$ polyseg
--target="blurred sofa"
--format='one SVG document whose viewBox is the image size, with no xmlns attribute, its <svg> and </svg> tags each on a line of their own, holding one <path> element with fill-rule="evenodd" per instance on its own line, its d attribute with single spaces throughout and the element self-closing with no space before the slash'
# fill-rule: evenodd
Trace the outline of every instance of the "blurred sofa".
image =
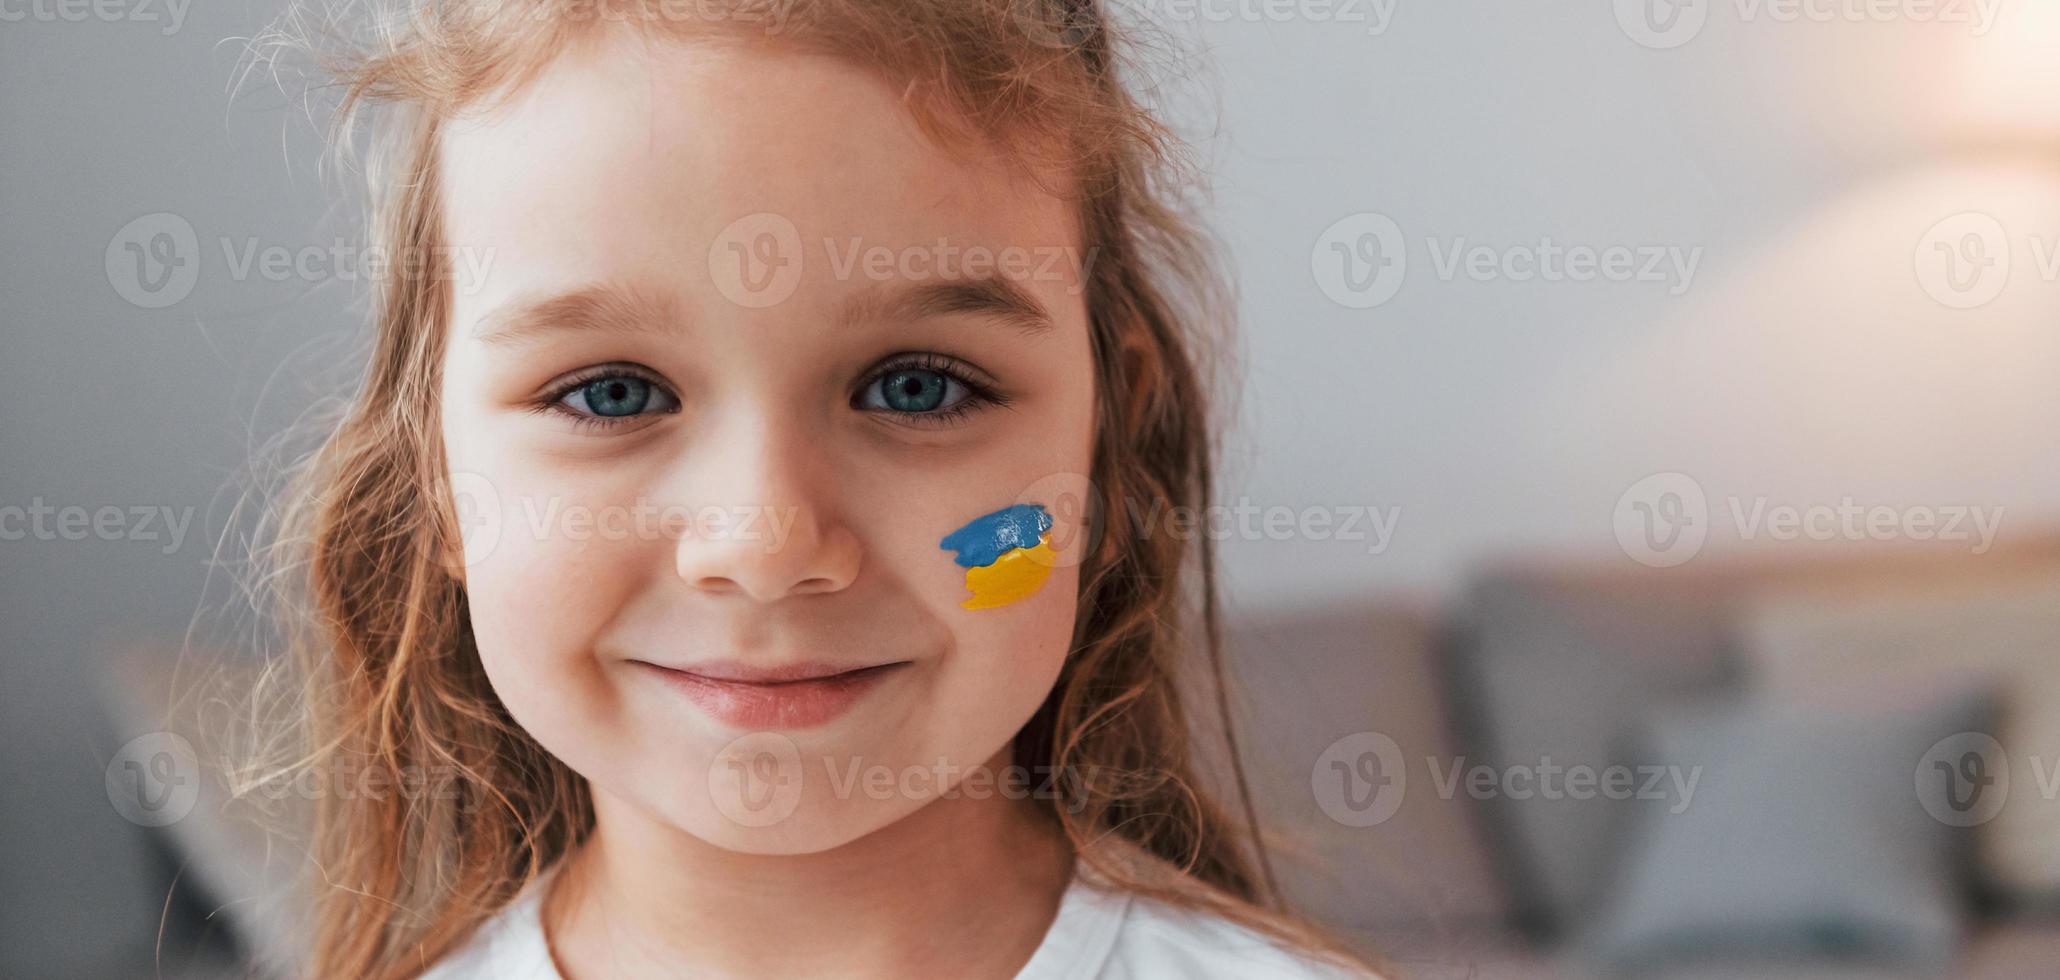
<svg viewBox="0 0 2060 980">
<path fill-rule="evenodd" d="M 1240 618 L 1228 635 L 1246 764 L 1289 896 L 1410 977 L 2060 977 L 2060 829 L 2050 776 L 2060 768 L 2060 736 L 2052 721 L 2060 689 L 2060 539 L 2042 539 L 1976 556 L 1908 546 L 1714 556 L 1669 569 L 1618 561 L 1527 562 L 1484 571 L 1450 604 L 1307 609 Z M 1928 802 L 1926 745 L 1954 748 L 1972 732 L 2003 735 L 2017 776 L 2003 819 Z M 1638 768 L 1659 750 L 1707 770 L 1699 799 L 1538 793 L 1532 781 L 1493 782 L 1511 769 Z"/>
</svg>

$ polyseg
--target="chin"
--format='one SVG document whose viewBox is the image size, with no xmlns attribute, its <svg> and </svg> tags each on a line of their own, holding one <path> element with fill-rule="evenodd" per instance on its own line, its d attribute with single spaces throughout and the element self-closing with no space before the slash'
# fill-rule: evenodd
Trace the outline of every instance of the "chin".
<svg viewBox="0 0 2060 980">
<path fill-rule="evenodd" d="M 739 821 L 717 809 L 698 810 L 681 828 L 707 843 L 737 853 L 763 855 L 804 855 L 830 851 L 895 823 L 923 805 L 924 801 L 910 800 L 879 801 L 830 799 L 816 805 L 806 799 L 783 819 L 759 825 Z"/>
</svg>

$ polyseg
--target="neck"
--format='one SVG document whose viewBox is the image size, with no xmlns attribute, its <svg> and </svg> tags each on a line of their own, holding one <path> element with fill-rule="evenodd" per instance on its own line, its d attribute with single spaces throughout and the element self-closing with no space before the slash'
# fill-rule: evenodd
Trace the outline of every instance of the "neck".
<svg viewBox="0 0 2060 980">
<path fill-rule="evenodd" d="M 1010 799 L 1008 794 L 965 794 L 936 799 L 884 828 L 833 849 L 809 854 L 749 854 L 718 848 L 595 788 L 595 831 L 569 860 L 546 904 L 547 932 L 566 980 L 598 976 L 889 976 L 932 975 L 1011 978 L 1041 943 L 1070 879 L 1073 855 L 1061 831 L 1034 799 Z M 992 765 L 1008 763 L 1006 747 Z"/>
</svg>

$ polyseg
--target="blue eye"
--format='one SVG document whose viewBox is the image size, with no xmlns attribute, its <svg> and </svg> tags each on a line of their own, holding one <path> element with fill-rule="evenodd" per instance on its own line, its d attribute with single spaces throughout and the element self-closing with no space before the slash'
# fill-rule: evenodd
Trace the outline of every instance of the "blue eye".
<svg viewBox="0 0 2060 980">
<path fill-rule="evenodd" d="M 577 382 L 558 399 L 558 403 L 574 415 L 592 421 L 620 420 L 657 411 L 669 411 L 672 406 L 669 395 L 655 382 L 631 374 L 611 373 L 593 377 L 585 382 Z"/>
<path fill-rule="evenodd" d="M 953 408 L 962 402 L 971 394 L 966 385 L 939 371 L 922 368 L 899 368 L 884 373 L 866 392 L 866 407 L 908 414 L 925 414 Z"/>
<path fill-rule="evenodd" d="M 620 417 L 639 414 L 651 400 L 651 385 L 643 380 L 629 377 L 609 377 L 590 382 L 568 397 L 583 401 L 588 411 L 601 417 Z"/>
<path fill-rule="evenodd" d="M 852 406 L 898 425 L 944 428 L 957 425 L 975 413 L 990 407 L 1005 407 L 1014 400 L 986 372 L 975 366 L 935 352 L 907 353 L 877 368 L 853 394 Z"/>
</svg>

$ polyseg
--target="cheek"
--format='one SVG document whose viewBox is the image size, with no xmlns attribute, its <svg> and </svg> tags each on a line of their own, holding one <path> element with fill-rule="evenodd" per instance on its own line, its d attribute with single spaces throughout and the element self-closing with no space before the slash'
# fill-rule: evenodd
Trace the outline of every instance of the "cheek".
<svg viewBox="0 0 2060 980">
<path fill-rule="evenodd" d="M 593 716 L 604 713 L 609 695 L 596 659 L 588 654 L 605 599 L 595 592 L 606 583 L 592 579 L 569 579 L 561 570 L 572 556 L 555 553 L 563 546 L 515 533 L 504 537 L 489 555 L 472 554 L 466 581 L 469 614 L 482 663 L 495 690 L 522 726 L 555 752 L 554 734 L 583 729 Z M 566 581 L 584 581 L 580 589 L 566 589 Z"/>
<path fill-rule="evenodd" d="M 488 555 L 469 549 L 465 585 L 470 615 L 482 656 L 489 664 L 506 663 L 537 673 L 559 674 L 583 668 L 592 662 L 592 643 L 629 586 L 611 577 L 610 563 L 588 561 L 586 550 L 552 538 L 507 533 Z"/>
<path fill-rule="evenodd" d="M 524 729 L 555 754 L 569 761 L 594 754 L 582 747 L 604 745 L 621 713 L 594 646 L 611 616 L 635 590 L 634 564 L 608 552 L 609 541 L 568 531 L 565 514 L 605 512 L 606 502 L 554 478 L 548 469 L 525 460 L 491 424 L 458 414 L 445 421 L 444 434 L 455 508 L 463 540 L 462 572 L 470 622 L 481 662 L 497 695 Z"/>
<path fill-rule="evenodd" d="M 548 752 L 582 775 L 635 778 L 635 772 L 622 773 L 626 747 L 649 735 L 634 721 L 638 716 L 596 645 L 617 613 L 636 592 L 630 561 L 601 560 L 607 543 L 533 532 L 523 508 L 541 498 L 521 493 L 512 497 L 499 540 L 488 552 L 471 551 L 466 576 L 468 611 L 482 665 L 492 688 L 518 725 Z"/>
<path fill-rule="evenodd" d="M 952 484 L 956 490 L 930 504 L 915 557 L 921 560 L 920 590 L 925 604 L 953 635 L 954 653 L 939 677 L 947 689 L 937 703 L 976 747 L 997 750 L 1043 701 L 1056 680 L 1072 644 L 1077 619 L 1081 563 L 1090 550 L 1093 407 L 1092 389 L 1084 384 L 1043 417 L 1046 425 Z M 1015 516 L 1013 541 L 1039 541 L 1037 548 L 997 548 L 979 532 L 1001 515 Z M 1049 519 L 1049 526 L 1037 533 L 1038 515 Z"/>
<path fill-rule="evenodd" d="M 1055 681 L 1071 645 L 1077 617 L 1081 559 L 1087 552 L 1085 506 L 1088 482 L 1084 474 L 1053 473 L 1041 466 L 1034 470 L 957 481 L 953 495 L 927 500 L 919 521 L 910 522 L 901 533 L 913 540 L 901 559 L 912 571 L 907 577 L 925 607 L 953 636 L 952 654 L 939 668 L 940 693 L 932 702 L 942 722 L 962 731 L 967 748 L 985 752 L 998 747 L 1040 704 Z M 1015 540 L 1039 540 L 1039 547 L 995 549 L 990 531 L 999 523 L 1015 527 Z M 1086 467 L 1086 452 L 1076 458 L 1048 458 L 1052 465 Z M 1037 516 L 1049 517 L 1049 525 L 1037 534 Z"/>
<path fill-rule="evenodd" d="M 1035 711 L 1055 683 L 1071 644 L 1076 616 L 1077 568 L 1054 568 L 1040 593 L 1005 607 L 970 611 L 957 608 L 957 594 L 947 595 L 955 643 L 954 655 L 944 668 L 940 679 L 947 690 L 937 709 L 954 715 L 953 724 L 965 730 L 995 729 L 989 736 L 970 739 L 976 745 L 990 749 L 998 746 Z"/>
</svg>

